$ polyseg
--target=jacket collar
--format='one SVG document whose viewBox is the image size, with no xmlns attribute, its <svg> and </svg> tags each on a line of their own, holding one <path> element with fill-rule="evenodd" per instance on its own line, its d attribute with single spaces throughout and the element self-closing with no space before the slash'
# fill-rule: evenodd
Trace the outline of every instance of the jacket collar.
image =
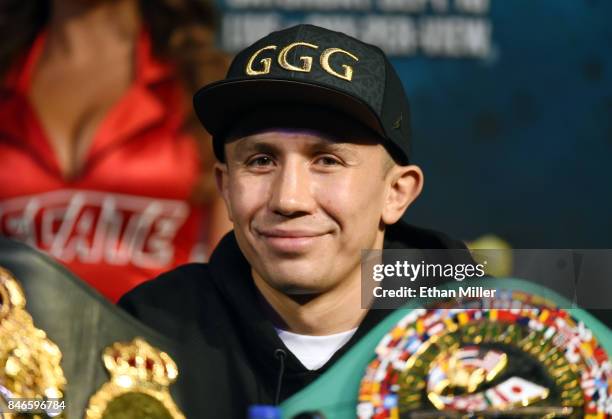
<svg viewBox="0 0 612 419">
<path fill-rule="evenodd" d="M 26 96 L 30 87 L 32 75 L 36 65 L 37 64 L 44 49 L 47 37 L 47 31 L 42 29 L 38 34 L 31 45 L 30 48 L 26 53 L 21 55 L 11 67 L 7 73 L 2 83 L 3 89 L 7 90 L 13 93 L 19 94 Z"/>
</svg>

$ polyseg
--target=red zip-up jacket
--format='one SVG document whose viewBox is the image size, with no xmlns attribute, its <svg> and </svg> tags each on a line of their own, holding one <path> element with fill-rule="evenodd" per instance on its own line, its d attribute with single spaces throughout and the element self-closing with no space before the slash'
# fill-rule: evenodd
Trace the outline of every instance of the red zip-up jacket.
<svg viewBox="0 0 612 419">
<path fill-rule="evenodd" d="M 86 156 L 84 169 L 76 179 L 64 178 L 44 129 L 28 99 L 32 73 L 42 52 L 46 38 L 44 30 L 37 38 L 25 56 L 14 65 L 0 88 L 0 234 L 18 239 L 49 253 L 112 301 L 142 282 L 185 262 L 205 259 L 204 238 L 208 208 L 193 206 L 188 199 L 201 172 L 196 140 L 181 129 L 186 113 L 181 89 L 173 66 L 152 56 L 149 34 L 144 29 L 137 42 L 134 80 L 122 97 L 109 111 L 98 127 Z"/>
</svg>

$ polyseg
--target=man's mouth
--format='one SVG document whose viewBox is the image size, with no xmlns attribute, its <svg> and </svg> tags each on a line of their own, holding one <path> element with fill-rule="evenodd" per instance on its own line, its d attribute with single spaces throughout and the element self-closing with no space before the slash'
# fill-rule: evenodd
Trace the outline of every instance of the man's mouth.
<svg viewBox="0 0 612 419">
<path fill-rule="evenodd" d="M 281 253 L 300 253 L 308 250 L 315 246 L 319 240 L 325 236 L 327 232 L 316 231 L 305 229 L 281 229 L 274 228 L 268 229 L 257 230 L 259 237 L 272 249 Z"/>
</svg>

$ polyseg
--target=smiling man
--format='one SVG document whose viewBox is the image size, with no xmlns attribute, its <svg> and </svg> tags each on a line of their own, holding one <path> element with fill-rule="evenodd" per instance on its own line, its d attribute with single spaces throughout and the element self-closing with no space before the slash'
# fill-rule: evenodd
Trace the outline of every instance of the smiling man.
<svg viewBox="0 0 612 419">
<path fill-rule="evenodd" d="M 382 50 L 345 35 L 309 25 L 301 25 L 268 35 L 237 55 L 225 80 L 203 87 L 193 98 L 196 110 L 205 128 L 213 135 L 217 181 L 235 230 L 224 238 L 207 263 L 187 265 L 170 272 L 126 295 L 119 303 L 139 319 L 180 343 L 183 365 L 180 381 L 184 410 L 193 417 L 204 417 L 213 410 L 216 417 L 244 417 L 249 405 L 278 403 L 305 387 L 326 370 L 388 313 L 381 310 L 369 310 L 361 305 L 361 254 L 364 249 L 403 248 L 444 249 L 465 247 L 439 233 L 410 226 L 400 221 L 406 209 L 418 197 L 424 181 L 420 168 L 410 163 L 410 130 L 408 104 L 401 82 Z"/>
</svg>

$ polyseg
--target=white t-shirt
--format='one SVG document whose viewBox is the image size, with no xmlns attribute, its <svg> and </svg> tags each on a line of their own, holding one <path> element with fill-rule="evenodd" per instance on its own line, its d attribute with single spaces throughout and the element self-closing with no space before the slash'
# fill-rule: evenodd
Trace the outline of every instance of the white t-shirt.
<svg viewBox="0 0 612 419">
<path fill-rule="evenodd" d="M 338 350 L 348 342 L 358 328 L 347 331 L 327 336 L 314 336 L 297 334 L 279 329 L 276 329 L 280 338 L 291 352 L 296 356 L 304 366 L 310 370 L 316 370 L 323 366 L 333 355 Z"/>
</svg>

